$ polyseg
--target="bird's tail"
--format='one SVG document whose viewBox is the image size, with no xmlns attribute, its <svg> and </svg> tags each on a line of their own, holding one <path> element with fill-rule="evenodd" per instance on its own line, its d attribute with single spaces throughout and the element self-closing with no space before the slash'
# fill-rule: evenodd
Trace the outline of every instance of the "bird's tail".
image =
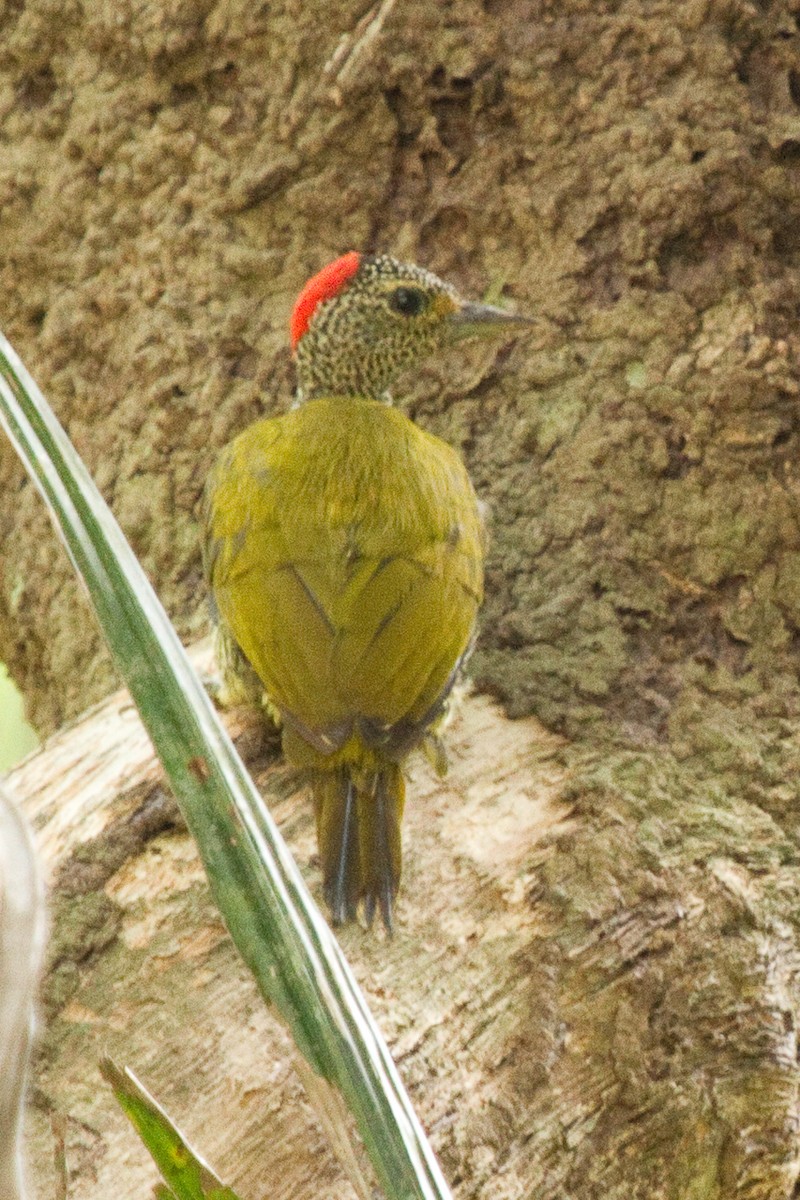
<svg viewBox="0 0 800 1200">
<path fill-rule="evenodd" d="M 325 898 L 331 910 L 334 925 L 355 919 L 361 899 L 370 925 L 377 907 L 387 931 L 392 932 L 392 910 L 401 875 L 401 824 L 405 795 L 405 784 L 400 766 L 389 761 L 365 776 L 362 772 L 354 773 L 345 764 L 328 771 L 317 770 L 313 773 L 312 784 L 315 805 L 319 850 L 322 864 Z"/>
</svg>

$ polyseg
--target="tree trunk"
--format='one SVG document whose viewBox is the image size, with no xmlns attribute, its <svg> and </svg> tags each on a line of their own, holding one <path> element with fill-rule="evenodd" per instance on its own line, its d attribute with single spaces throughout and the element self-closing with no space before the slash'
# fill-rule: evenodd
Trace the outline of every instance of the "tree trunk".
<svg viewBox="0 0 800 1200">
<path fill-rule="evenodd" d="M 506 295 L 548 322 L 541 337 L 506 350 L 468 349 L 407 381 L 403 403 L 415 418 L 459 447 L 492 514 L 492 546 L 476 680 L 518 724 L 480 698 L 465 706 L 453 776 L 443 788 L 418 769 L 413 782 L 400 936 L 390 945 L 350 930 L 344 935 L 459 1196 L 790 1198 L 798 1172 L 797 980 L 800 571 L 797 269 L 800 264 L 800 14 L 793 0 L 471 0 L 283 5 L 229 0 L 121 0 L 113 4 L 17 0 L 0 9 L 0 319 L 49 396 L 186 636 L 205 629 L 194 517 L 201 484 L 218 448 L 257 414 L 286 406 L 293 385 L 284 329 L 293 297 L 307 275 L 344 249 L 389 250 L 432 267 L 471 294 Z M 48 998 L 52 1014 L 35 1101 L 69 1109 L 77 1197 L 137 1185 L 129 1138 L 88 1065 L 102 1042 L 138 1070 L 247 1195 L 345 1193 L 287 1071 L 285 1048 L 232 955 L 132 714 L 113 701 L 15 773 L 55 871 L 56 926 Z M 7 448 L 0 446 L 0 653 L 22 685 L 39 729 L 52 730 L 109 691 L 112 673 L 39 502 Z M 313 839 L 307 803 L 293 797 L 285 769 L 259 766 L 297 853 L 308 862 Z M 39 1172 L 50 1154 L 44 1115 L 34 1139 Z"/>
<path fill-rule="evenodd" d="M 406 831 L 406 867 L 395 940 L 349 926 L 340 938 L 388 1039 L 457 1197 L 556 1199 L 791 1197 L 797 1173 L 797 933 L 788 917 L 800 908 L 800 881 L 793 847 L 764 813 L 745 801 L 727 801 L 657 755 L 580 753 L 530 719 L 510 722 L 486 699 L 467 700 L 452 732 L 453 766 L 445 784 L 420 763 L 413 770 Z M 52 1195 L 52 1113 L 66 1115 L 72 1200 L 141 1196 L 154 1173 L 96 1072 L 105 1052 L 138 1072 L 227 1180 L 246 1197 L 351 1196 L 291 1069 L 292 1052 L 282 1029 L 264 1009 L 211 903 L 199 863 L 127 696 L 120 693 L 12 772 L 8 782 L 32 818 L 51 873 L 53 929 L 30 1147 L 39 1196 Z M 232 728 L 291 845 L 319 896 L 311 806 L 290 769 L 276 763 L 256 727 L 238 722 Z"/>
</svg>

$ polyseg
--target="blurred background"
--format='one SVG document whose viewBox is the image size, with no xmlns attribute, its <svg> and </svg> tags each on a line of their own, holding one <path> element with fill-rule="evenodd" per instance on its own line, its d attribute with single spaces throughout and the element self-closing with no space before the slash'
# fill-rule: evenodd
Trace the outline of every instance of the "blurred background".
<svg viewBox="0 0 800 1200">
<path fill-rule="evenodd" d="M 18 690 L 10 678 L 4 665 L 0 663 L 0 772 L 6 770 L 38 745 L 37 735 L 25 719 L 22 699 Z"/>
</svg>

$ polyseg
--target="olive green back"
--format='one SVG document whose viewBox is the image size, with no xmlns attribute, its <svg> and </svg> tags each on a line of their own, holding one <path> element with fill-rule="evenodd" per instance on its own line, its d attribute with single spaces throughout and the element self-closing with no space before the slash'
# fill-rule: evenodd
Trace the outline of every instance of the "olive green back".
<svg viewBox="0 0 800 1200">
<path fill-rule="evenodd" d="M 357 719 L 363 728 L 419 727 L 416 741 L 451 683 L 454 669 L 469 645 L 482 596 L 483 528 L 476 498 L 462 461 L 448 445 L 419 429 L 398 410 L 374 401 L 337 397 L 312 400 L 284 415 L 253 424 L 224 451 L 207 487 L 206 570 L 222 623 L 229 628 L 289 726 L 305 734 L 320 750 L 340 748 Z"/>
</svg>

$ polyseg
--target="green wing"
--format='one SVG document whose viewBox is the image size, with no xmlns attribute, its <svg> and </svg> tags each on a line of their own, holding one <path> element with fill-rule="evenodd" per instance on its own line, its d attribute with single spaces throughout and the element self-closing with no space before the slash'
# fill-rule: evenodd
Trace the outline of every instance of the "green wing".
<svg viewBox="0 0 800 1200">
<path fill-rule="evenodd" d="M 483 530 L 476 499 L 461 461 L 446 444 L 424 433 L 394 409 L 368 402 L 317 400 L 281 417 L 253 425 L 225 451 L 207 490 L 206 569 L 221 621 L 228 627 L 288 724 L 303 732 L 321 750 L 339 748 L 356 721 L 376 731 L 419 726 L 419 736 L 452 684 L 454 671 L 469 646 L 482 593 Z"/>
</svg>

